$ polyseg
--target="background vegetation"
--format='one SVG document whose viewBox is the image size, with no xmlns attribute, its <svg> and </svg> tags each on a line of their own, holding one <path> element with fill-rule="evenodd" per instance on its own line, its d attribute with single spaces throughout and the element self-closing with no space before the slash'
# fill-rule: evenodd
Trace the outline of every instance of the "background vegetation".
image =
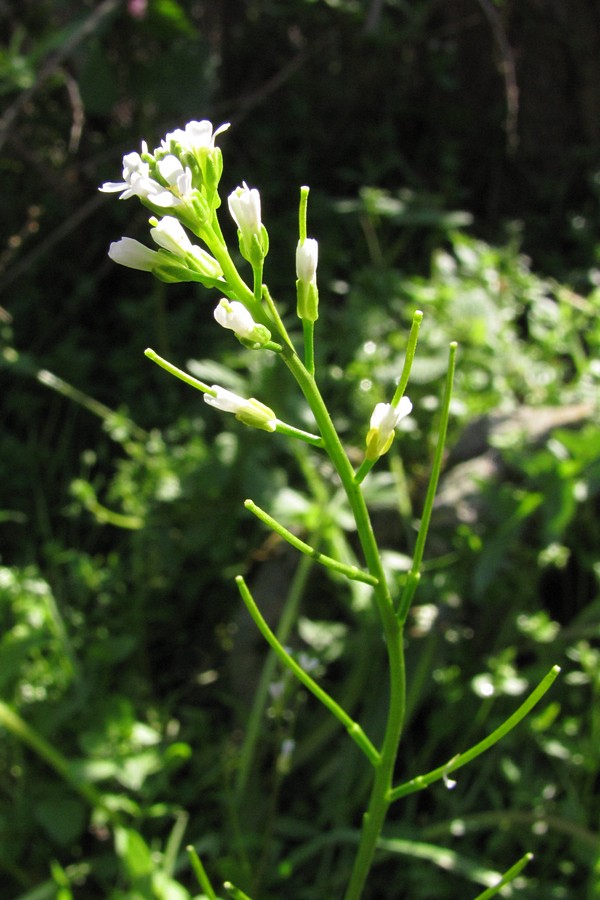
<svg viewBox="0 0 600 900">
<path fill-rule="evenodd" d="M 0 165 L 2 171 L 0 525 L 0 881 L 5 898 L 183 898 L 199 893 L 182 846 L 193 842 L 216 880 L 228 877 L 261 898 L 322 899 L 339 895 L 352 861 L 354 832 L 367 787 L 358 756 L 302 692 L 274 673 L 264 709 L 255 706 L 261 741 L 248 752 L 247 717 L 266 655 L 231 586 L 232 574 L 244 571 L 273 622 L 301 603 L 289 643 L 312 658 L 324 681 L 377 732 L 385 706 L 379 694 L 383 661 L 376 622 L 361 590 L 349 596 L 269 539 L 240 503 L 248 495 L 305 534 L 352 553 L 352 534 L 329 473 L 309 455 L 292 456 L 282 443 L 223 420 L 142 358 L 146 345 L 205 377 L 245 389 L 300 422 L 304 413 L 264 355 L 243 354 L 212 324 L 213 299 L 187 286 L 166 286 L 112 265 L 105 253 L 110 240 L 145 231 L 144 211 L 97 193 L 97 184 L 118 178 L 123 154 L 195 117 L 233 123 L 223 140 L 226 193 L 244 179 L 260 189 L 272 244 L 266 271 L 272 291 L 292 308 L 298 186 L 311 184 L 311 234 L 319 238 L 322 310 L 317 358 L 347 443 L 360 446 L 369 413 L 397 377 L 413 310 L 426 315 L 410 393 L 416 409 L 386 470 L 369 477 L 370 500 L 391 572 L 403 576 L 422 499 L 448 340 L 460 343 L 459 375 L 449 453 L 409 648 L 411 712 L 399 778 L 431 769 L 494 727 L 554 662 L 564 669 L 548 700 L 512 737 L 460 775 L 457 786 L 415 795 L 395 809 L 367 896 L 379 900 L 470 897 L 529 848 L 537 855 L 519 886 L 522 898 L 600 897 L 599 775 L 600 761 L 600 427 L 596 410 L 600 375 L 600 11 L 594 2 L 535 0 L 178 0 L 25 0 L 2 5 Z"/>
</svg>

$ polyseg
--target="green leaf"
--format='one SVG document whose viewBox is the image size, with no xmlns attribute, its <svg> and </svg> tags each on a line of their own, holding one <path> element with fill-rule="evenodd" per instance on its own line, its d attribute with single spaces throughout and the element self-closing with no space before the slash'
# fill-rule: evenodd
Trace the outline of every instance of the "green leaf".
<svg viewBox="0 0 600 900">
<path fill-rule="evenodd" d="M 140 834 L 132 829 L 116 826 L 115 831 L 115 850 L 125 867 L 129 875 L 134 882 L 151 875 L 154 865 L 150 849 Z"/>
</svg>

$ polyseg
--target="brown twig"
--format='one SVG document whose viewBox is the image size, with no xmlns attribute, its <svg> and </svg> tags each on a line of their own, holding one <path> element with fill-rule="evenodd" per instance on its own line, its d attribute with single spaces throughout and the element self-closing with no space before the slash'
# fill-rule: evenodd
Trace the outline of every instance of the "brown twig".
<svg viewBox="0 0 600 900">
<path fill-rule="evenodd" d="M 21 92 L 15 100 L 6 110 L 0 119 L 0 149 L 4 145 L 11 131 L 13 124 L 20 113 L 45 82 L 57 71 L 65 60 L 71 55 L 81 42 L 91 35 L 105 18 L 112 13 L 122 4 L 124 0 L 103 0 L 72 34 L 64 43 L 57 52 L 50 55 L 41 66 L 35 82 L 30 88 Z"/>
<path fill-rule="evenodd" d="M 506 106 L 505 129 L 507 137 L 507 150 L 511 155 L 516 151 L 519 139 L 518 132 L 519 89 L 516 74 L 516 66 L 514 52 L 506 34 L 506 30 L 501 20 L 499 12 L 490 0 L 477 0 L 490 24 L 501 58 L 500 68 L 504 79 L 505 87 Z"/>
</svg>

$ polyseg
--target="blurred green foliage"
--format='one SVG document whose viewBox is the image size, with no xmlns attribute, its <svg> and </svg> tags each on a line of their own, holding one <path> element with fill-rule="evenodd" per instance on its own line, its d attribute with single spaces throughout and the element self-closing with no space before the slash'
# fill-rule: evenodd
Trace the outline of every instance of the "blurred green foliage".
<svg viewBox="0 0 600 900">
<path fill-rule="evenodd" d="M 350 447 L 360 447 L 374 403 L 387 398 L 400 369 L 413 310 L 426 312 L 409 392 L 414 404 L 387 469 L 372 473 L 366 485 L 386 563 L 398 584 L 407 568 L 430 461 L 448 340 L 460 341 L 460 362 L 448 459 L 409 647 L 410 718 L 399 779 L 428 770 L 492 729 L 554 662 L 564 670 L 549 699 L 508 741 L 461 773 L 457 785 L 411 796 L 395 809 L 367 896 L 382 899 L 470 896 L 492 881 L 491 859 L 507 867 L 528 848 L 536 853 L 518 896 L 555 899 L 600 895 L 600 828 L 595 800 L 599 774 L 600 503 L 598 153 L 600 27 L 595 9 L 581 0 L 569 17 L 554 4 L 324 0 L 222 0 L 218 3 L 28 0 L 0 10 L 7 35 L 0 51 L 0 167 L 5 185 L 0 266 L 1 436 L 0 698 L 8 716 L 0 718 L 0 877 L 5 897 L 26 900 L 181 898 L 199 895 L 183 845 L 193 843 L 216 881 L 228 877 L 262 898 L 339 896 L 353 856 L 357 821 L 368 786 L 356 751 L 296 685 L 272 673 L 244 791 L 236 787 L 248 716 L 266 655 L 231 586 L 231 576 L 243 570 L 273 624 L 300 603 L 302 615 L 288 637 L 295 652 L 307 654 L 326 685 L 378 735 L 386 708 L 380 690 L 383 648 L 364 585 L 344 586 L 302 566 L 242 510 L 247 495 L 336 557 L 353 561 L 354 543 L 347 513 L 328 468 L 308 454 L 293 455 L 280 441 L 227 422 L 143 360 L 147 344 L 204 378 L 259 397 L 302 427 L 304 412 L 268 356 L 242 351 L 211 320 L 215 299 L 186 287 L 155 284 L 106 260 L 106 245 L 123 233 L 142 234 L 145 215 L 95 193 L 98 183 L 118 177 L 122 154 L 194 117 L 233 122 L 224 142 L 226 192 L 244 179 L 260 188 L 271 241 L 267 280 L 292 315 L 297 187 L 311 184 L 310 232 L 320 240 L 321 308 L 316 360 L 339 427 Z"/>
</svg>

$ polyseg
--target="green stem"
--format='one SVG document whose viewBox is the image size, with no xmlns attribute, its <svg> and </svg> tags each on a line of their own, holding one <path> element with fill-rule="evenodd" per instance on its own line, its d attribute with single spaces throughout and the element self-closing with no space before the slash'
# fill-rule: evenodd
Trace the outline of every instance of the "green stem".
<svg viewBox="0 0 600 900">
<path fill-rule="evenodd" d="M 244 501 L 244 506 L 265 524 L 298 550 L 310 557 L 317 562 L 350 579 L 360 581 L 373 586 L 377 584 L 377 579 L 369 573 L 363 571 L 355 566 L 350 566 L 322 553 L 300 539 L 255 504 L 251 499 Z"/>
<path fill-rule="evenodd" d="M 397 406 L 404 394 L 409 378 L 416 350 L 420 326 L 423 318 L 423 311 L 417 310 L 414 314 L 408 340 L 406 354 L 403 368 L 400 379 L 392 400 L 392 406 Z"/>
<path fill-rule="evenodd" d="M 223 886 L 234 900 L 253 900 L 240 889 L 230 882 L 226 881 Z"/>
<path fill-rule="evenodd" d="M 539 701 L 549 689 L 561 670 L 559 666 L 555 665 L 517 710 L 486 738 L 463 753 L 455 756 L 444 765 L 437 768 L 424 775 L 418 776 L 390 791 L 390 802 L 394 802 L 401 798 L 426 788 L 431 784 L 446 777 L 451 773 L 464 766 L 493 746 L 520 723 L 523 719 Z"/>
<path fill-rule="evenodd" d="M 303 319 L 302 322 L 303 327 L 304 343 L 305 366 L 310 375 L 314 376 L 315 372 L 314 347 L 314 321 Z"/>
<path fill-rule="evenodd" d="M 414 551 L 411 569 L 407 576 L 398 606 L 398 617 L 401 622 L 405 623 L 416 590 L 420 579 L 420 572 L 424 550 L 440 474 L 447 431 L 454 374 L 457 344 L 453 341 L 450 345 L 449 360 L 437 444 L 420 524 Z"/>
<path fill-rule="evenodd" d="M 285 342 L 290 352 L 294 353 L 294 347 L 278 311 L 276 306 L 266 285 L 262 285 L 262 297 L 273 320 L 276 324 L 280 336 Z"/>
<path fill-rule="evenodd" d="M 416 310 L 413 316 L 411 330 L 409 335 L 405 359 L 399 382 L 393 397 L 391 405 L 397 407 L 404 394 L 409 378 L 415 354 L 420 326 L 423 318 L 423 314 L 420 310 Z M 360 485 L 374 465 L 377 459 L 370 460 L 365 457 L 355 475 L 355 482 Z"/>
<path fill-rule="evenodd" d="M 201 860 L 193 846 L 190 845 L 185 848 L 189 856 L 191 865 L 198 880 L 199 884 L 208 900 L 218 900 L 217 896 L 212 886 Z"/>
<path fill-rule="evenodd" d="M 356 484 L 361 484 L 364 479 L 374 465 L 377 460 L 370 460 L 365 457 L 356 473 L 355 478 Z"/>
<path fill-rule="evenodd" d="M 109 818 L 114 819 L 114 814 L 108 808 L 101 793 L 91 785 L 80 781 L 74 774 L 74 767 L 72 763 L 30 726 L 4 702 L 0 701 L 0 724 L 31 749 L 52 768 L 75 790 L 92 806 L 100 809 L 109 814 Z"/>
<path fill-rule="evenodd" d="M 307 205 L 310 188 L 307 186 L 302 186 L 300 189 L 299 218 L 299 240 L 301 244 L 307 239 Z"/>
<path fill-rule="evenodd" d="M 244 740 L 240 753 L 233 794 L 233 803 L 239 808 L 248 779 L 254 758 L 255 748 L 259 738 L 270 685 L 274 679 L 277 663 L 277 656 L 271 649 L 265 661 L 246 726 Z M 279 643 L 285 645 L 297 617 L 298 610 L 306 585 L 308 575 L 312 567 L 312 561 L 307 557 L 303 557 L 297 567 L 278 623 L 276 636 Z"/>
<path fill-rule="evenodd" d="M 234 293 L 237 299 L 245 305 L 256 321 L 272 329 L 274 324 L 266 316 L 260 300 L 256 298 L 253 292 L 240 275 L 221 236 L 216 232 L 212 226 L 207 226 L 202 233 L 202 237 L 209 249 L 220 266 L 228 286 Z"/>
<path fill-rule="evenodd" d="M 281 434 L 298 439 L 319 449 L 323 449 L 325 445 L 322 438 L 309 432 L 304 431 L 279 420 L 276 420 L 276 431 Z"/>
<path fill-rule="evenodd" d="M 235 580 L 243 600 L 253 620 L 260 632 L 282 662 L 298 679 L 341 723 L 346 729 L 350 736 L 365 754 L 374 766 L 378 764 L 380 758 L 378 752 L 362 729 L 330 695 L 315 682 L 282 646 L 262 616 L 242 576 L 237 576 Z"/>
<path fill-rule="evenodd" d="M 254 297 L 257 303 L 260 305 L 262 300 L 262 278 L 264 266 L 264 260 L 258 265 L 253 267 L 253 275 Z"/>
<path fill-rule="evenodd" d="M 509 869 L 505 872 L 498 883 L 492 887 L 484 891 L 477 896 L 474 900 L 488 900 L 498 894 L 502 888 L 514 880 L 533 858 L 533 853 L 528 852 Z"/>
<path fill-rule="evenodd" d="M 148 348 L 144 351 L 144 355 L 171 374 L 190 386 L 204 393 L 208 393 L 212 396 L 216 396 L 216 392 L 209 386 L 177 367 L 160 356 L 152 348 Z"/>
<path fill-rule="evenodd" d="M 353 468 L 344 449 L 313 376 L 304 366 L 296 354 L 284 347 L 282 356 L 300 387 L 313 413 L 331 460 L 341 480 L 355 519 L 359 539 L 368 570 L 377 581 L 373 588 L 374 598 L 385 634 L 389 668 L 389 703 L 386 727 L 367 810 L 364 816 L 360 842 L 352 872 L 344 900 L 357 900 L 361 895 L 371 866 L 377 843 L 390 802 L 389 797 L 394 768 L 405 714 L 406 691 L 403 628 L 395 614 L 392 599 L 387 585 L 378 547 L 362 491 L 355 479 Z"/>
<path fill-rule="evenodd" d="M 35 374 L 40 383 L 54 390 L 78 404 L 108 423 L 116 418 L 117 413 L 99 401 L 81 391 L 46 369 L 40 369 Z M 132 420 L 126 419 L 127 427 L 131 430 L 131 434 L 139 441 L 144 441 L 149 437 L 148 432 L 138 426 Z"/>
</svg>

